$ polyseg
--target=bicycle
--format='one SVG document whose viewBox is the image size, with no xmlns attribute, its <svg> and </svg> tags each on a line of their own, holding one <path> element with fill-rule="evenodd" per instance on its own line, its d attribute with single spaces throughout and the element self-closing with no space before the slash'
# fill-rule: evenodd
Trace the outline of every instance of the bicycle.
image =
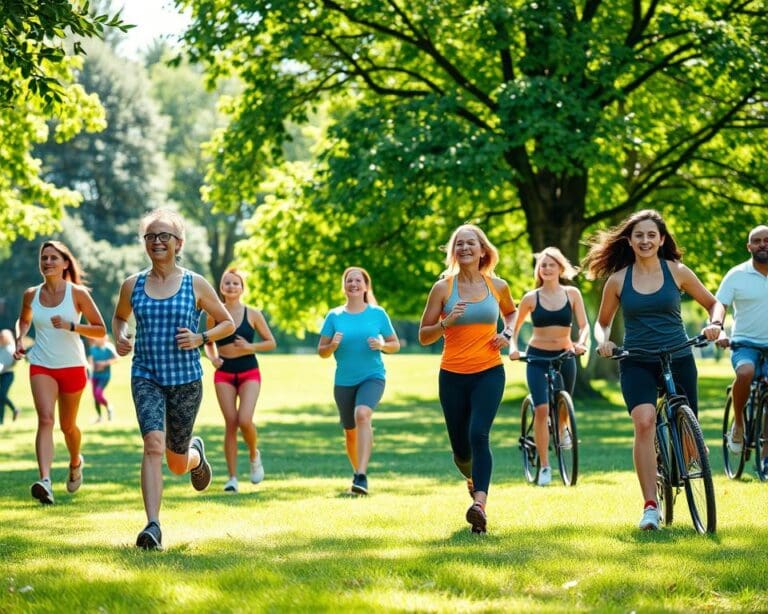
<svg viewBox="0 0 768 614">
<path fill-rule="evenodd" d="M 656 357 L 661 362 L 662 372 L 656 411 L 656 431 L 657 475 L 656 480 L 659 514 L 665 525 L 672 525 L 675 500 L 682 487 L 685 493 L 694 528 L 700 533 L 714 533 L 716 529 L 716 504 L 708 453 L 700 425 L 685 396 L 677 393 L 672 374 L 671 361 L 674 353 L 687 347 L 703 347 L 709 342 L 702 334 L 678 345 L 653 351 L 635 349 L 615 348 L 612 359 Z"/>
<path fill-rule="evenodd" d="M 768 412 L 768 380 L 764 374 L 764 368 L 768 359 L 768 348 L 754 346 L 747 343 L 736 342 L 729 344 L 732 350 L 741 347 L 753 347 L 761 352 L 755 368 L 755 375 L 751 383 L 748 397 L 744 407 L 744 426 L 742 450 L 738 453 L 732 452 L 728 445 L 729 435 L 732 431 L 734 419 L 731 410 L 733 400 L 732 395 L 732 385 L 728 385 L 723 421 L 723 449 L 725 474 L 731 479 L 737 479 L 741 477 L 746 463 L 754 451 L 755 468 L 758 478 L 762 481 L 768 480 L 768 469 L 763 462 L 762 450 L 768 444 L 765 423 Z"/>
<path fill-rule="evenodd" d="M 521 353 L 519 360 L 523 362 L 540 361 L 548 363 L 546 376 L 547 382 L 549 447 L 557 457 L 561 481 L 567 486 L 575 486 L 578 475 L 578 439 L 573 401 L 570 394 L 565 390 L 560 369 L 563 362 L 576 355 L 568 349 L 555 357 L 550 358 L 529 356 Z M 529 394 L 523 401 L 521 408 L 521 435 L 519 439 L 519 447 L 521 451 L 524 475 L 529 483 L 536 483 L 541 468 L 539 455 L 534 440 L 534 407 L 532 398 Z M 561 416 L 568 416 L 563 423 L 561 429 Z"/>
</svg>

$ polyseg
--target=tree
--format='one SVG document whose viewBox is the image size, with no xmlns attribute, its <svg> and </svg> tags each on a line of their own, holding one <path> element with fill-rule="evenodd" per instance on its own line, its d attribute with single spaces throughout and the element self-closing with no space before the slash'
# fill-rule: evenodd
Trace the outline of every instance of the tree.
<svg viewBox="0 0 768 614">
<path fill-rule="evenodd" d="M 34 145 L 48 139 L 47 119 L 59 117 L 54 133 L 56 140 L 63 141 L 83 130 L 98 130 L 104 128 L 103 113 L 96 97 L 86 93 L 82 87 L 73 83 L 73 72 L 81 65 L 79 56 L 83 53 L 79 38 L 99 37 L 106 27 L 127 28 L 118 18 L 104 15 L 89 16 L 87 3 L 73 3 L 68 0 L 51 0 L 44 2 L 28 0 L 6 0 L 0 4 L 0 124 L 0 247 L 7 247 L 16 237 L 30 237 L 56 229 L 64 214 L 64 208 L 78 204 L 79 195 L 71 190 L 58 187 L 40 178 L 40 163 L 30 153 Z M 64 46 L 67 33 L 78 37 L 70 53 Z"/>
<path fill-rule="evenodd" d="M 77 75 L 79 85 L 99 98 L 104 108 L 106 125 L 99 133 L 81 133 L 63 144 L 52 139 L 36 148 L 35 153 L 44 163 L 42 168 L 45 179 L 54 184 L 76 190 L 82 195 L 82 204 L 72 215 L 80 219 L 85 229 L 99 240 L 107 240 L 118 245 L 135 242 L 137 221 L 147 210 L 166 205 L 170 170 L 164 154 L 168 123 L 150 93 L 150 84 L 146 71 L 142 65 L 116 55 L 109 45 L 95 40 L 87 45 L 88 55 Z"/>
<path fill-rule="evenodd" d="M 608 2 L 600 0 L 473 1 L 323 0 L 238 0 L 221 7 L 208 0 L 176 0 L 178 6 L 191 8 L 194 20 L 185 38 L 192 58 L 206 63 L 211 79 L 235 74 L 245 83 L 242 95 L 231 105 L 232 123 L 217 141 L 216 173 L 210 174 L 210 189 L 224 206 L 228 190 L 248 199 L 271 181 L 275 195 L 256 211 L 252 238 L 244 250 L 270 299 L 268 307 L 280 325 L 300 328 L 331 302 L 335 276 L 351 260 L 364 263 L 398 298 L 390 308 L 397 316 L 417 315 L 427 287 L 439 271 L 438 254 L 429 247 L 445 240 L 451 227 L 469 218 L 486 226 L 498 244 L 517 245 L 524 236 L 533 251 L 555 244 L 576 261 L 585 231 L 595 225 L 609 223 L 639 207 L 653 205 L 673 213 L 685 226 L 714 228 L 713 219 L 720 214 L 718 233 L 708 245 L 696 244 L 699 260 L 733 250 L 726 237 L 730 229 L 739 237 L 751 221 L 729 211 L 736 204 L 752 220 L 765 205 L 766 53 L 767 8 L 763 0 L 721 0 Z M 264 170 L 281 159 L 287 121 L 305 122 L 309 112 L 325 99 L 336 102 L 325 138 L 318 142 L 317 164 L 285 165 L 266 178 Z M 506 255 L 505 267 L 530 266 L 529 255 Z"/>
</svg>

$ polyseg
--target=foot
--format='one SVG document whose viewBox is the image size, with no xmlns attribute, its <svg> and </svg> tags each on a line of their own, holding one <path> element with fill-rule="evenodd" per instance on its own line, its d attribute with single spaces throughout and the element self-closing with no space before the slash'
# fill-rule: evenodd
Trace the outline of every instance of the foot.
<svg viewBox="0 0 768 614">
<path fill-rule="evenodd" d="M 353 478 L 353 482 L 351 487 L 351 491 L 356 494 L 367 495 L 368 493 L 368 489 L 367 476 L 364 474 L 355 474 Z"/>
<path fill-rule="evenodd" d="M 261 459 L 260 451 L 256 451 L 256 458 L 250 462 L 250 479 L 253 484 L 257 484 L 264 480 L 264 471 Z"/>
<path fill-rule="evenodd" d="M 20 413 L 20 410 L 18 409 L 13 409 L 13 412 L 12 421 L 16 421 Z"/>
<path fill-rule="evenodd" d="M 572 448 L 572 440 L 570 430 L 564 429 L 560 436 L 560 448 L 567 450 Z"/>
<path fill-rule="evenodd" d="M 112 421 L 113 415 L 113 411 L 109 406 L 107 409 L 107 413 L 108 421 Z"/>
<path fill-rule="evenodd" d="M 150 521 L 146 526 L 137 536 L 136 546 L 145 550 L 162 550 L 162 535 L 160 527 L 158 523 L 154 521 Z"/>
<path fill-rule="evenodd" d="M 650 506 L 645 507 L 641 520 L 638 527 L 643 530 L 659 530 L 659 512 L 658 507 L 649 505 Z"/>
<path fill-rule="evenodd" d="M 487 517 L 485 512 L 484 505 L 478 502 L 474 502 L 469 508 L 466 513 L 466 520 L 471 526 L 471 532 L 474 533 L 481 534 L 486 533 Z"/>
<path fill-rule="evenodd" d="M 41 504 L 48 505 L 54 504 L 54 497 L 51 484 L 50 479 L 40 479 L 31 486 L 31 493 L 33 497 L 39 500 Z"/>
<path fill-rule="evenodd" d="M 211 467 L 205 456 L 204 443 L 201 437 L 196 436 L 191 439 L 190 446 L 198 451 L 200 462 L 197 467 L 193 468 L 190 472 L 190 479 L 193 486 L 197 491 L 203 491 L 210 485 L 212 478 L 212 472 Z"/>
<path fill-rule="evenodd" d="M 734 454 L 740 454 L 743 449 L 743 429 L 738 429 L 735 423 L 727 435 L 727 445 L 730 452 Z"/>
<path fill-rule="evenodd" d="M 233 476 L 225 483 L 224 490 L 226 492 L 236 493 L 239 491 L 237 478 Z"/>
<path fill-rule="evenodd" d="M 546 486 L 550 484 L 552 480 L 552 474 L 550 465 L 545 467 L 541 467 L 539 473 L 537 483 L 538 486 Z"/>
<path fill-rule="evenodd" d="M 75 467 L 70 465 L 68 480 L 66 485 L 68 493 L 74 493 L 79 489 L 83 480 L 83 476 L 82 473 L 84 460 L 82 454 L 79 457 L 79 465 Z"/>
</svg>

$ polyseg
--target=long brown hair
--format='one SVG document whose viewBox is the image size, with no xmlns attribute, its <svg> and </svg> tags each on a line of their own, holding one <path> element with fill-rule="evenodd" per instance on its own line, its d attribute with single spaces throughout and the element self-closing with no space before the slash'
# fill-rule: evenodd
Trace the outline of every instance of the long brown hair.
<svg viewBox="0 0 768 614">
<path fill-rule="evenodd" d="M 590 248 L 582 264 L 588 279 L 594 279 L 605 278 L 635 261 L 635 255 L 629 240 L 635 225 L 641 221 L 650 220 L 655 223 L 664 242 L 659 249 L 659 256 L 667 260 L 682 260 L 682 252 L 669 232 L 667 226 L 659 212 L 651 209 L 637 211 L 613 228 L 597 232 L 589 242 Z"/>
<path fill-rule="evenodd" d="M 364 293 L 364 302 L 375 306 L 377 303 L 372 287 L 371 275 L 363 268 L 359 266 L 350 266 L 345 269 L 342 275 L 342 292 L 345 292 L 345 285 L 348 274 L 353 271 L 360 271 L 365 281 L 367 289 Z"/>
<path fill-rule="evenodd" d="M 76 259 L 68 247 L 62 242 L 55 240 L 47 240 L 41 244 L 39 255 L 39 261 L 42 257 L 42 252 L 46 247 L 50 247 L 56 250 L 69 265 L 63 272 L 63 278 L 76 284 L 81 284 L 85 276 Z"/>
</svg>

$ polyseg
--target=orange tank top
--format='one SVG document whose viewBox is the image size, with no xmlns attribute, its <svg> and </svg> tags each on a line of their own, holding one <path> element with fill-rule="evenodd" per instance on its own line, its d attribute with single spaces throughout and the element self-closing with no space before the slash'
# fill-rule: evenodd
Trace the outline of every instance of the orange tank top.
<svg viewBox="0 0 768 614">
<path fill-rule="evenodd" d="M 468 302 L 464 313 L 451 325 L 446 327 L 444 335 L 444 346 L 441 364 L 441 368 L 447 371 L 464 374 L 477 373 L 502 364 L 499 349 L 492 348 L 491 343 L 497 333 L 497 327 L 500 313 L 499 306 L 500 297 L 491 279 L 485 276 L 488 293 L 481 301 Z M 458 292 L 458 285 L 453 277 L 448 278 L 449 288 L 449 297 L 443 309 L 442 318 L 446 317 L 460 299 Z"/>
</svg>

